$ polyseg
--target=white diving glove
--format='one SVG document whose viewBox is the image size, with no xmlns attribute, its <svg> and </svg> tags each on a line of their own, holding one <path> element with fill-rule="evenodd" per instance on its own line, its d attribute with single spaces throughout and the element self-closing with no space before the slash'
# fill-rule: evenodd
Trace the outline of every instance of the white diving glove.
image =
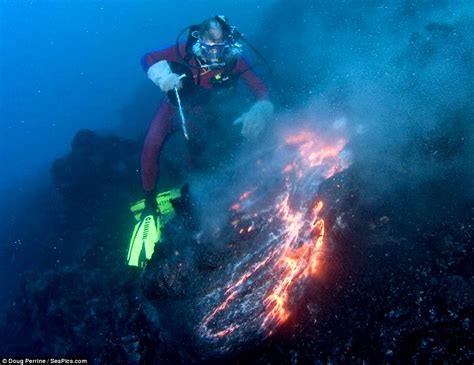
<svg viewBox="0 0 474 365">
<path fill-rule="evenodd" d="M 177 74 L 173 73 L 167 61 L 163 60 L 152 65 L 148 70 L 147 74 L 149 79 L 159 87 L 163 92 L 167 92 L 175 88 L 179 89 L 182 87 L 181 76 Z"/>
<path fill-rule="evenodd" d="M 272 117 L 274 108 L 272 103 L 267 100 L 263 100 L 255 103 L 250 109 L 250 110 L 243 114 L 237 119 L 232 123 L 235 125 L 242 124 L 242 128 L 241 133 L 245 138 L 252 139 L 256 138 L 264 129 L 266 124 Z"/>
</svg>

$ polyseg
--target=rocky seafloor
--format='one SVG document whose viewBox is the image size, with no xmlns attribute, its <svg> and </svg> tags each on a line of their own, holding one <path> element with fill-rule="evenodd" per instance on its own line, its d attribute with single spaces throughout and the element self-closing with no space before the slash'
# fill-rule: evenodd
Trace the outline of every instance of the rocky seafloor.
<svg viewBox="0 0 474 365">
<path fill-rule="evenodd" d="M 322 183 L 318 195 L 326 201 L 327 249 L 322 277 L 306 293 L 294 315 L 271 336 L 230 354 L 217 357 L 205 356 L 205 349 L 197 355 L 188 337 L 174 338 L 168 329 L 170 318 L 164 318 L 157 303 L 169 301 L 171 297 L 187 298 L 188 282 L 201 270 L 217 270 L 212 266 L 216 259 L 206 256 L 205 264 L 188 267 L 173 259 L 173 248 L 165 249 L 151 259 L 161 270 L 148 269 L 144 275 L 140 269 L 127 267 L 124 258 L 133 221 L 127 209 L 139 192 L 136 169 L 140 147 L 133 142 L 83 131 L 75 137 L 70 154 L 54 163 L 52 173 L 54 186 L 61 199 L 61 211 L 56 213 L 55 237 L 48 238 L 67 253 L 67 259 L 21 275 L 21 287 L 15 300 L 3 314 L 1 354 L 11 356 L 49 356 L 86 357 L 96 364 L 126 363 L 132 364 L 226 363 L 233 364 L 446 363 L 472 363 L 474 359 L 473 337 L 474 278 L 472 244 L 472 202 L 443 195 L 447 183 L 441 178 L 427 186 L 418 185 L 382 196 L 365 183 L 356 164 Z M 43 251 L 34 251 L 36 255 L 48 255 L 46 244 Z M 174 321 L 179 321 L 180 316 L 175 314 Z"/>
</svg>

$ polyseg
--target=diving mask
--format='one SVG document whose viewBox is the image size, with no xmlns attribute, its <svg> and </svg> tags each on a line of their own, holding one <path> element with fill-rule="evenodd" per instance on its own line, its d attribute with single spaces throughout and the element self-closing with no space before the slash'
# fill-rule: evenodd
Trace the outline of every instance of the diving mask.
<svg viewBox="0 0 474 365">
<path fill-rule="evenodd" d="M 214 68 L 220 68 L 224 67 L 229 60 L 239 55 L 241 51 L 242 46 L 238 43 L 227 41 L 215 43 L 216 42 L 206 42 L 202 40 L 197 40 L 193 47 L 193 53 L 199 58 L 206 63 L 205 67 Z"/>
</svg>

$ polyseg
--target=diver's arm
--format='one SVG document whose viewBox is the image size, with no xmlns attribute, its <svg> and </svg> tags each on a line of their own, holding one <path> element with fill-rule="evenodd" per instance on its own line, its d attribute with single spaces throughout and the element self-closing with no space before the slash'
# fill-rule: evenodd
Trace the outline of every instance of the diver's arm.
<svg viewBox="0 0 474 365">
<path fill-rule="evenodd" d="M 173 46 L 161 50 L 149 52 L 144 55 L 141 60 L 141 64 L 145 73 L 147 73 L 150 67 L 162 60 L 169 61 L 177 62 L 176 48 Z"/>
<path fill-rule="evenodd" d="M 172 122 L 175 112 L 173 107 L 168 101 L 163 101 L 160 106 L 158 111 L 152 121 L 146 137 L 141 158 L 141 172 L 143 188 L 145 192 L 152 192 L 155 188 L 156 183 L 159 176 L 159 158 L 162 147 L 167 137 L 176 130 L 176 126 Z"/>
<path fill-rule="evenodd" d="M 243 113 L 239 118 L 235 120 L 233 124 L 242 126 L 241 133 L 246 139 L 255 139 L 261 134 L 272 117 L 274 108 L 272 103 L 268 99 L 268 91 L 266 86 L 263 81 L 262 81 L 241 57 L 237 62 L 235 70 L 238 74 L 240 72 L 243 80 L 255 95 L 256 101 L 249 110 Z"/>
</svg>

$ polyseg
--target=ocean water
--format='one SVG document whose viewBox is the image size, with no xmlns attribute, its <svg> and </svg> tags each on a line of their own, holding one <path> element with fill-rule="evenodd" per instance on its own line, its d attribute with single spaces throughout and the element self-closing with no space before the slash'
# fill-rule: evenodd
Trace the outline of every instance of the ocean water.
<svg viewBox="0 0 474 365">
<path fill-rule="evenodd" d="M 0 356 L 87 356 L 92 363 L 205 363 L 220 350 L 218 361 L 233 363 L 424 363 L 428 362 L 473 363 L 474 286 L 472 231 L 474 204 L 474 9 L 471 1 L 322 1 L 309 0 L 163 1 L 0 1 L 0 194 L 3 203 L 0 215 Z M 221 170 L 190 175 L 193 222 L 179 221 L 168 234 L 175 234 L 143 274 L 123 264 L 133 222 L 128 205 L 142 196 L 140 180 L 140 153 L 146 131 L 162 95 L 145 76 L 139 61 L 145 52 L 173 45 L 180 30 L 217 14 L 225 14 L 272 65 L 271 75 L 260 64 L 255 69 L 268 85 L 275 112 L 270 131 Z M 275 217 L 297 218 L 313 204 L 314 187 L 322 198 L 328 251 L 322 267 L 324 275 L 309 284 L 303 280 L 293 305 L 299 308 L 286 324 L 259 324 L 256 318 L 269 318 L 257 304 L 266 303 L 260 296 L 279 276 L 266 270 L 235 295 L 239 303 L 221 315 L 211 314 L 212 321 L 193 328 L 196 313 L 216 305 L 225 286 L 238 287 L 235 275 L 247 268 L 242 257 L 257 257 L 263 263 L 261 237 L 237 239 L 225 224 L 230 204 L 257 191 L 260 196 L 235 211 L 275 212 Z M 280 172 L 290 173 L 307 158 L 325 162 L 319 177 L 304 176 L 304 189 L 294 189 L 300 211 L 284 210 L 278 205 L 264 210 L 279 182 L 285 181 Z M 259 228 L 274 238 L 273 225 L 244 217 L 248 233 Z M 232 335 L 221 341 L 199 338 L 194 329 L 219 335 L 224 324 Z M 175 149 L 164 153 L 163 158 L 185 162 L 178 142 Z M 232 104 L 233 111 L 245 113 L 248 99 Z M 248 330 L 235 333 L 234 318 Z M 328 154 L 338 162 L 337 166 L 325 166 Z M 229 181 L 234 171 L 238 171 L 238 185 Z M 278 252 L 265 240 L 265 252 Z M 258 314 L 246 312 L 249 308 L 259 308 Z M 267 164 L 260 176 L 261 161 Z"/>
</svg>

